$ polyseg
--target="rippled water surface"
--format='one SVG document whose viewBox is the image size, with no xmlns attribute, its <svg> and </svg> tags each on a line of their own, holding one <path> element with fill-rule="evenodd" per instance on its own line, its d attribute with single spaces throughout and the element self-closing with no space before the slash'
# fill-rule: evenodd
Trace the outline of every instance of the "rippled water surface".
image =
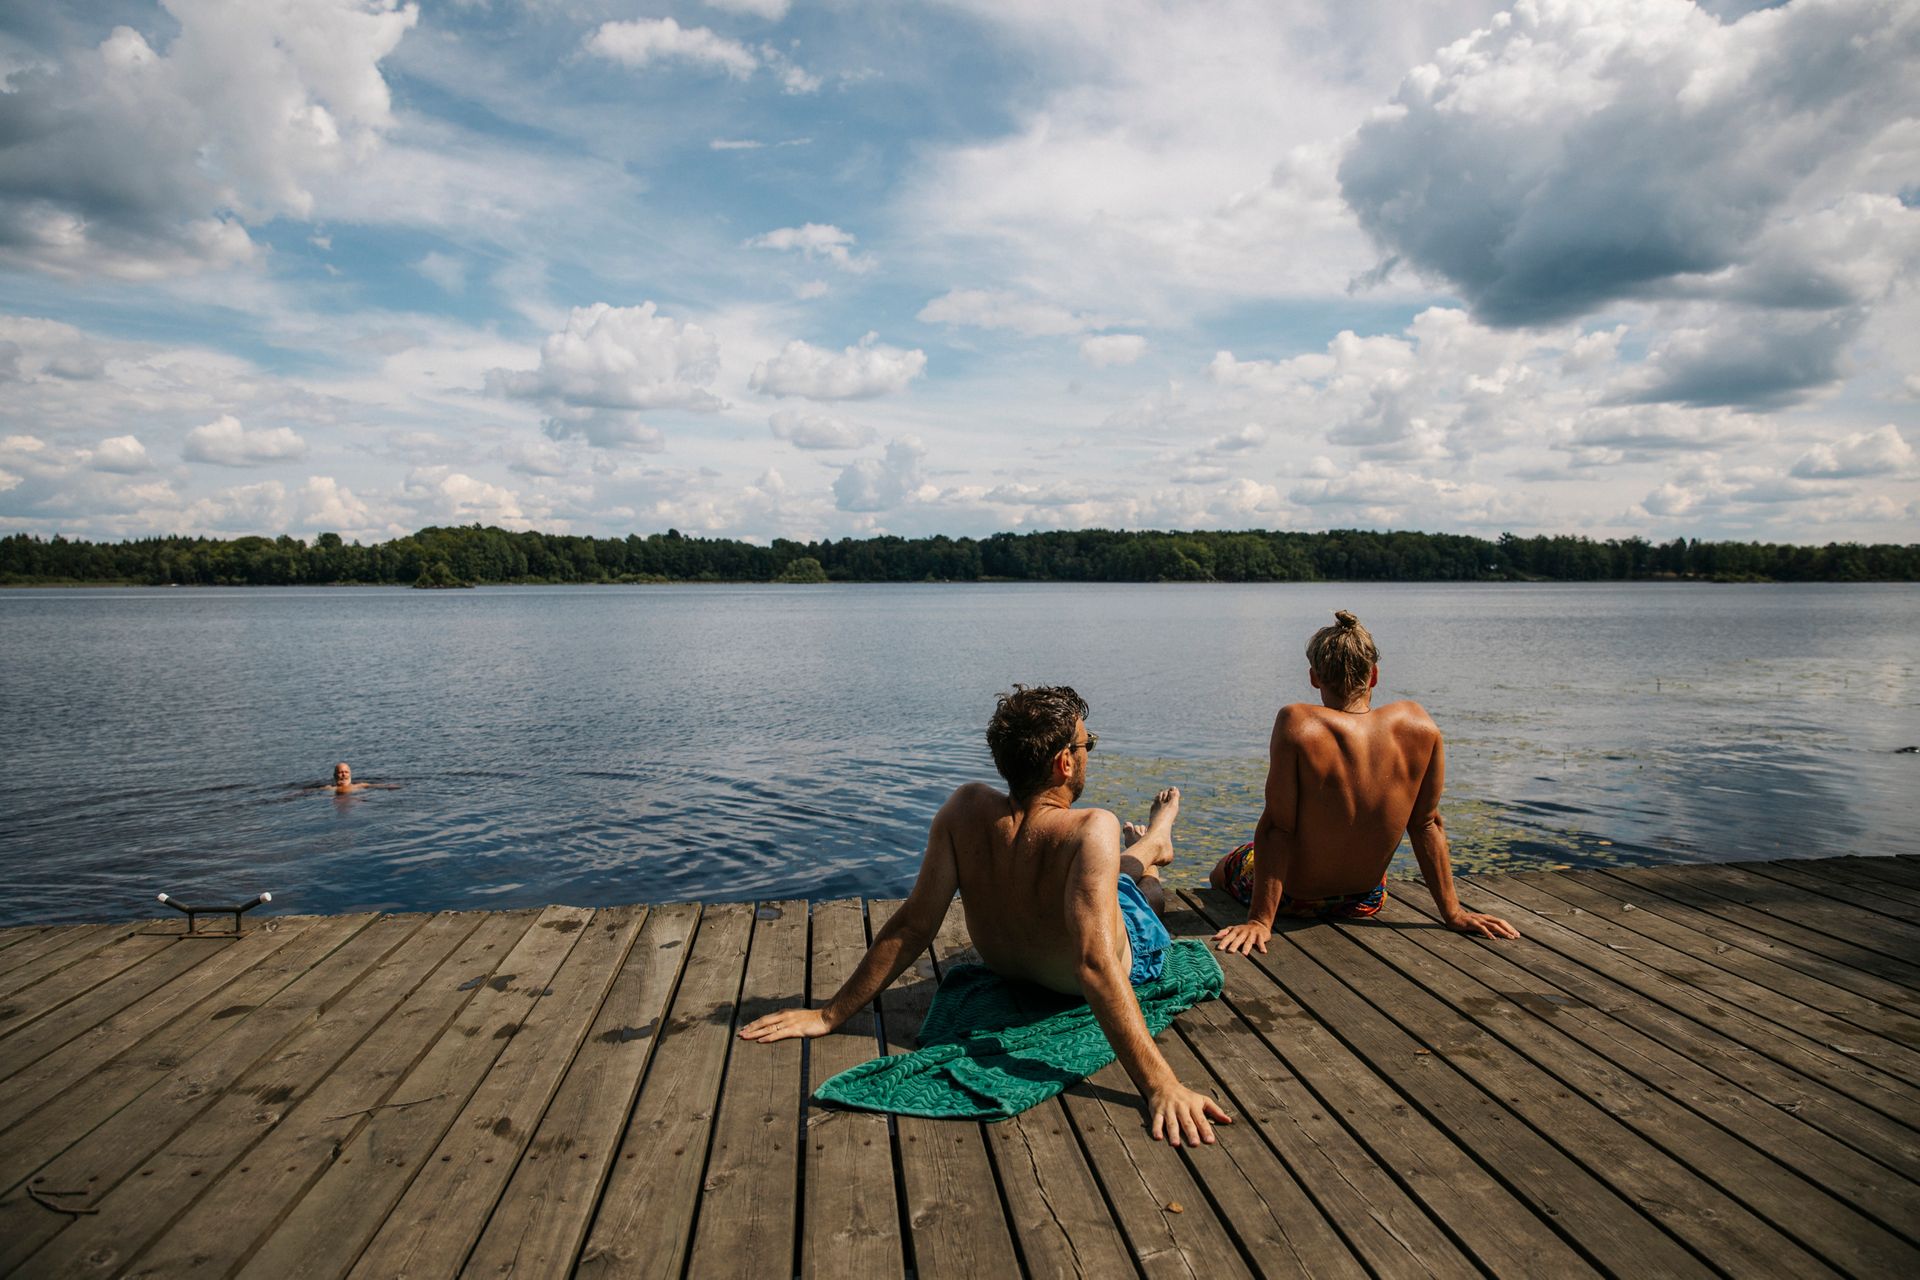
<svg viewBox="0 0 1920 1280">
<path fill-rule="evenodd" d="M 1448 734 L 1448 813 L 1457 863 L 1469 869 L 1920 851 L 1914 820 L 1920 745 L 1919 593 L 1908 587 L 1429 585 L 1132 586 L 1024 584 L 794 587 L 11 591 L 0 593 L 1 923 L 145 915 L 155 891 L 228 900 L 271 888 L 279 910 L 325 911 L 904 893 L 932 812 L 955 784 L 993 774 L 982 733 L 995 693 L 1015 681 L 1072 683 L 1090 700 L 1100 743 L 1085 800 L 1138 818 L 1157 787 L 1178 783 L 1187 797 L 1179 835 L 1193 877 L 1256 821 L 1267 735 L 1278 704 L 1306 698 L 1303 641 L 1340 606 L 1357 610 L 1383 646 L 1381 698 L 1417 697 Z M 302 789 L 339 761 L 400 788 L 340 799 Z"/>
</svg>

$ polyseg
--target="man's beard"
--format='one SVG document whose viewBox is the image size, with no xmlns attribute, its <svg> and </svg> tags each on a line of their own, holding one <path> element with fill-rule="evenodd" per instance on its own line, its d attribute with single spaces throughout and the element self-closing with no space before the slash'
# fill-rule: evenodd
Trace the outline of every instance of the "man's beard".
<svg viewBox="0 0 1920 1280">
<path fill-rule="evenodd" d="M 1078 801 L 1084 790 L 1086 782 L 1084 771 L 1069 780 L 1070 797 L 1074 801 Z"/>
</svg>

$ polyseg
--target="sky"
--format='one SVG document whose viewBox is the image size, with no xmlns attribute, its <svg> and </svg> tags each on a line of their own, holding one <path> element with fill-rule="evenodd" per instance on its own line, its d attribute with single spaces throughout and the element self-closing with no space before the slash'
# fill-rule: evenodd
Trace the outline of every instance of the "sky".
<svg viewBox="0 0 1920 1280">
<path fill-rule="evenodd" d="M 1796 0 L 1776 6 L 1679 0 L 703 0 L 83 0 L 0 6 L 0 532 L 111 539 L 171 533 L 385 539 L 435 523 L 597 534 L 664 532 L 769 539 L 1072 528 L 1332 529 L 1887 542 L 1920 541 L 1920 5 L 1910 0 Z"/>
</svg>

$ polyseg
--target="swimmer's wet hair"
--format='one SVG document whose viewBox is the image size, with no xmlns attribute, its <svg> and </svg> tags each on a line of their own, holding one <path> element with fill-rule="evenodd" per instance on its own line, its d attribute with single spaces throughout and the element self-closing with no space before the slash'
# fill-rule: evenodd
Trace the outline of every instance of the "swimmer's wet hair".
<svg viewBox="0 0 1920 1280">
<path fill-rule="evenodd" d="M 1335 613 L 1336 624 L 1316 631 L 1307 644 L 1306 653 L 1311 668 L 1321 685 L 1336 696 L 1345 698 L 1366 687 L 1379 657 L 1379 652 L 1371 634 L 1350 611 L 1340 610 Z"/>
<path fill-rule="evenodd" d="M 1029 687 L 1015 684 L 1011 693 L 999 695 L 995 712 L 985 733 L 996 766 L 1016 800 L 1024 800 L 1047 786 L 1052 758 L 1073 742 L 1075 722 L 1088 716 L 1088 704 L 1069 686 Z"/>
</svg>

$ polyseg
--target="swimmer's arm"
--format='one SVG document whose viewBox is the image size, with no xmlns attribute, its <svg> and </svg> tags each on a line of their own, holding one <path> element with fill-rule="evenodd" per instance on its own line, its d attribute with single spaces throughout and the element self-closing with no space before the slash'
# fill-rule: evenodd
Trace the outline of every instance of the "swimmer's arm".
<svg viewBox="0 0 1920 1280">
<path fill-rule="evenodd" d="M 829 1002 L 818 1009 L 788 1009 L 765 1015 L 742 1028 L 739 1035 L 749 1040 L 771 1042 L 797 1036 L 817 1037 L 834 1031 L 888 987 L 928 948 L 945 918 L 958 888 L 957 866 L 953 848 L 950 813 L 957 803 L 957 796 L 944 806 L 933 822 L 919 873 L 910 895 L 885 923 L 856 969 Z"/>
<path fill-rule="evenodd" d="M 1265 950 L 1283 894 L 1282 869 L 1290 864 L 1298 817 L 1299 787 L 1298 750 L 1289 709 L 1283 708 L 1276 720 L 1270 744 L 1270 767 L 1266 782 L 1264 808 L 1254 833 L 1254 883 L 1246 924 L 1226 927 L 1213 935 L 1216 949 L 1242 954 Z"/>
<path fill-rule="evenodd" d="M 1066 928 L 1082 993 L 1121 1064 L 1146 1102 L 1152 1138 L 1178 1146 L 1214 1142 L 1211 1120 L 1230 1124 L 1230 1118 L 1211 1098 L 1183 1087 L 1150 1035 L 1127 972 L 1119 957 L 1117 888 L 1121 853 L 1118 822 L 1110 813 L 1098 812 L 1088 819 L 1083 829 L 1082 846 L 1069 876 L 1065 908 Z"/>
<path fill-rule="evenodd" d="M 1449 846 L 1438 804 L 1444 788 L 1445 762 L 1444 744 L 1436 730 L 1432 754 L 1409 821 L 1408 834 L 1424 880 L 1446 925 L 1453 930 L 1491 938 L 1519 938 L 1519 931 L 1504 919 L 1466 910 L 1459 904 L 1451 872 Z"/>
</svg>

